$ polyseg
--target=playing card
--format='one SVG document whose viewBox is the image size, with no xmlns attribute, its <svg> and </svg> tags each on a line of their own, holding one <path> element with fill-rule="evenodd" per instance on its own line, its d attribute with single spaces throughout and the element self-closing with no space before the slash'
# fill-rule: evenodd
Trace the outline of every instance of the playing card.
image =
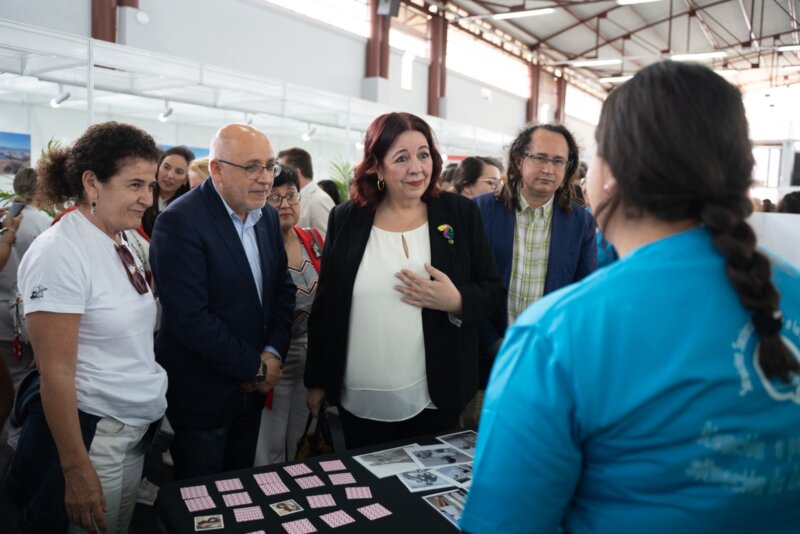
<svg viewBox="0 0 800 534">
<path fill-rule="evenodd" d="M 341 460 L 334 460 L 330 461 L 323 461 L 319 463 L 322 469 L 326 472 L 345 470 L 346 468 L 344 464 L 343 464 Z"/>
<path fill-rule="evenodd" d="M 355 519 L 342 510 L 341 510 L 320 516 L 320 520 L 321 519 L 327 523 L 330 527 L 335 528 L 351 523 L 355 522 Z"/>
<path fill-rule="evenodd" d="M 235 493 L 229 493 L 222 496 L 225 503 L 227 507 L 231 507 L 243 505 L 252 504 L 252 500 L 247 492 L 239 492 Z"/>
<path fill-rule="evenodd" d="M 289 489 L 281 482 L 276 483 L 260 485 L 262 491 L 266 496 L 270 496 L 289 492 Z"/>
<path fill-rule="evenodd" d="M 352 500 L 355 499 L 368 499 L 372 498 L 371 488 L 367 486 L 352 486 L 345 488 L 345 491 L 348 499 Z"/>
<path fill-rule="evenodd" d="M 197 486 L 186 487 L 180 488 L 181 495 L 184 500 L 189 499 L 202 497 L 209 496 L 207 488 L 205 485 L 201 485 Z"/>
<path fill-rule="evenodd" d="M 390 515 L 391 515 L 391 512 L 379 503 L 375 503 L 364 507 L 358 508 L 357 510 L 368 519 L 373 520 Z"/>
<path fill-rule="evenodd" d="M 263 530 L 258 530 L 260 531 L 252 531 L 246 534 L 265 534 L 267 533 Z"/>
<path fill-rule="evenodd" d="M 341 485 L 352 484 L 356 482 L 352 474 L 348 472 L 341 473 L 333 474 L 329 475 L 330 480 L 333 485 Z"/>
<path fill-rule="evenodd" d="M 233 511 L 237 522 L 243 522 L 247 521 L 263 519 L 264 517 L 262 510 L 259 506 L 250 506 L 252 507 L 236 508 Z"/>
<path fill-rule="evenodd" d="M 229 479 L 216 481 L 216 486 L 219 492 L 225 492 L 229 491 L 242 490 L 243 486 L 241 480 L 238 478 Z"/>
<path fill-rule="evenodd" d="M 321 495 L 307 496 L 308 503 L 310 508 L 319 508 L 335 506 L 335 502 L 331 494 L 319 494 Z"/>
<path fill-rule="evenodd" d="M 315 475 L 305 477 L 297 478 L 296 477 L 295 482 L 303 489 L 308 489 L 326 485 L 317 475 Z"/>
<path fill-rule="evenodd" d="M 284 467 L 284 470 L 292 476 L 295 477 L 306 474 L 312 473 L 312 471 L 306 464 L 300 463 L 302 464 L 298 464 Z"/>
<path fill-rule="evenodd" d="M 264 485 L 270 483 L 280 483 L 281 481 L 280 476 L 275 472 L 268 472 L 266 473 L 261 473 L 254 475 L 254 478 L 259 485 Z"/>
<path fill-rule="evenodd" d="M 298 520 L 287 522 L 282 525 L 288 534 L 307 534 L 318 531 L 313 525 L 307 518 Z"/>
<path fill-rule="evenodd" d="M 203 510 L 212 509 L 216 507 L 215 502 L 208 496 L 190 499 L 184 501 L 189 511 L 192 512 Z"/>
</svg>

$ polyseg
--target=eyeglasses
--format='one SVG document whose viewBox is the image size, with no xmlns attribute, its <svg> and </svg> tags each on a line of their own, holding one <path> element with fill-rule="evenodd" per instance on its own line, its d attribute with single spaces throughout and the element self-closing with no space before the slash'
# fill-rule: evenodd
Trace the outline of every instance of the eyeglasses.
<svg viewBox="0 0 800 534">
<path fill-rule="evenodd" d="M 503 179 L 488 178 L 486 179 L 480 179 L 479 181 L 486 183 L 494 190 L 496 190 L 501 187 L 502 187 L 503 183 Z"/>
<path fill-rule="evenodd" d="M 570 161 L 560 157 L 550 158 L 542 154 L 533 154 L 526 152 L 522 152 L 521 154 L 524 158 L 528 158 L 536 165 L 543 168 L 547 163 L 551 163 L 554 169 L 559 171 L 564 170 L 567 165 Z"/>
<path fill-rule="evenodd" d="M 242 169 L 245 171 L 245 178 L 252 180 L 256 180 L 262 177 L 265 171 L 273 178 L 277 177 L 281 173 L 282 167 L 279 163 L 271 163 L 265 166 L 257 164 L 242 165 L 221 159 L 216 161 Z"/>
<path fill-rule="evenodd" d="M 296 192 L 294 193 L 289 193 L 285 195 L 281 195 L 276 193 L 271 194 L 267 196 L 267 202 L 272 206 L 276 208 L 280 206 L 283 200 L 285 199 L 288 205 L 295 205 L 300 202 L 301 194 Z"/>
<path fill-rule="evenodd" d="M 139 294 L 145 294 L 149 292 L 149 287 L 145 277 L 136 264 L 133 256 L 129 249 L 123 245 L 115 245 L 116 252 L 122 261 L 125 267 L 130 281 Z"/>
</svg>

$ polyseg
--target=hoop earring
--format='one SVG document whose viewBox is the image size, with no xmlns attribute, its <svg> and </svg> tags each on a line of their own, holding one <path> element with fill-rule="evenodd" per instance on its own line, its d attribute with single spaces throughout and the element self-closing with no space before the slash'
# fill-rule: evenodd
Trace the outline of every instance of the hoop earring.
<svg viewBox="0 0 800 534">
<path fill-rule="evenodd" d="M 378 179 L 377 182 L 377 187 L 378 191 L 383 191 L 385 188 L 385 181 L 381 179 Z"/>
<path fill-rule="evenodd" d="M 93 201 L 91 203 L 91 213 L 94 217 L 96 214 L 96 203 L 97 202 Z"/>
</svg>

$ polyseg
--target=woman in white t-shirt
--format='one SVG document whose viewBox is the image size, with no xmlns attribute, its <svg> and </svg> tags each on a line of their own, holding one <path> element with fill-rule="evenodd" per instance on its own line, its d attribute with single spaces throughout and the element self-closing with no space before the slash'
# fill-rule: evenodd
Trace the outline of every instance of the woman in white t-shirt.
<svg viewBox="0 0 800 534">
<path fill-rule="evenodd" d="M 56 461 L 63 476 L 60 489 L 49 479 L 25 481 L 36 485 L 27 507 L 28 530 L 52 531 L 69 521 L 69 532 L 89 531 L 126 532 L 132 515 L 144 458 L 143 438 L 149 425 L 163 416 L 166 406 L 167 375 L 154 359 L 152 335 L 157 305 L 143 273 L 143 267 L 121 236 L 123 232 L 139 226 L 143 212 L 153 201 L 152 191 L 159 151 L 152 138 L 145 132 L 129 125 L 110 122 L 92 126 L 69 148 L 50 149 L 39 162 L 41 193 L 54 204 L 73 198 L 78 208 L 40 235 L 30 247 L 19 268 L 19 285 L 24 301 L 31 341 L 41 377 L 41 406 L 30 408 L 13 468 L 17 473 L 35 470 L 34 463 Z M 54 459 L 43 455 L 42 435 L 51 436 L 58 453 Z M 27 425 L 41 442 L 25 443 Z M 28 449 L 38 450 L 37 454 L 26 455 Z M 36 508 L 45 501 L 49 509 Z"/>
</svg>

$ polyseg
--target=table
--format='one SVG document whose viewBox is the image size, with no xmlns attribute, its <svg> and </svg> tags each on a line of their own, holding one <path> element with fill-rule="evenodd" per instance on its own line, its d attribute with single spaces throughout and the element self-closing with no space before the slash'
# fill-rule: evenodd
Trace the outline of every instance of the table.
<svg viewBox="0 0 800 534">
<path fill-rule="evenodd" d="M 210 531 L 225 533 L 247 533 L 263 531 L 267 534 L 287 534 L 283 524 L 289 521 L 308 519 L 318 532 L 365 533 L 398 533 L 451 534 L 459 531 L 423 500 L 423 496 L 443 492 L 442 488 L 411 494 L 396 476 L 379 479 L 353 459 L 354 456 L 416 443 L 421 445 L 440 444 L 433 435 L 420 438 L 327 455 L 296 461 L 173 482 L 160 488 L 155 507 L 159 517 L 170 534 L 195 533 L 194 517 L 221 514 L 224 522 L 224 529 Z M 252 499 L 252 504 L 234 505 L 238 508 L 257 506 L 263 511 L 263 519 L 239 522 L 235 518 L 234 509 L 225 505 L 223 495 L 246 491 Z M 181 487 L 205 486 L 216 508 L 190 512 L 181 494 Z M 265 473 L 276 473 L 289 491 L 267 497 L 254 476 Z M 342 509 L 356 521 L 333 529 L 319 517 Z M 304 510 L 290 515 L 280 516 L 268 505 L 293 498 Z M 390 511 L 391 515 L 371 520 L 356 510 L 378 502 Z M 330 493 L 337 506 L 322 508 L 310 508 L 306 496 Z M 369 486 L 373 497 L 369 499 L 348 500 L 345 488 L 354 486 Z M 215 485 L 216 481 L 240 478 L 243 489 L 220 493 Z M 303 490 L 294 479 L 312 475 L 318 476 L 326 485 Z M 350 472 L 356 480 L 355 484 L 331 485 L 329 475 Z M 294 477 L 283 468 L 304 462 L 313 473 Z M 345 471 L 324 472 L 319 462 L 341 460 L 345 467 Z"/>
</svg>

